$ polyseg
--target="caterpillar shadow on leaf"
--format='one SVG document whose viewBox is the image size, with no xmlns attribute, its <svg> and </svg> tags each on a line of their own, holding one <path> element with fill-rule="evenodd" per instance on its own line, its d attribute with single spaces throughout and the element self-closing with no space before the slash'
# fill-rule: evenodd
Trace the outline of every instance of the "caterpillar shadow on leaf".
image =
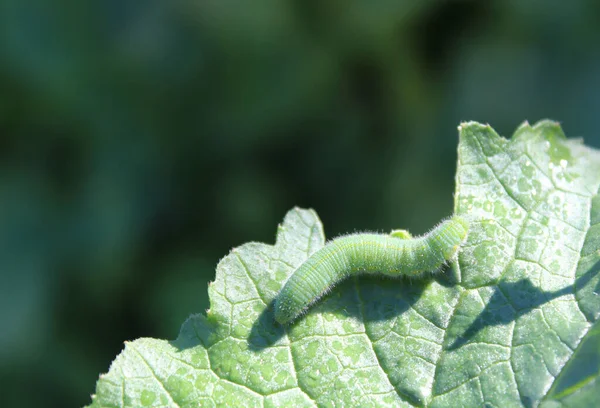
<svg viewBox="0 0 600 408">
<path fill-rule="evenodd" d="M 356 276 L 337 285 L 319 303 L 310 310 L 309 314 L 315 312 L 356 318 L 366 323 L 387 320 L 401 315 L 412 307 L 420 298 L 423 292 L 433 281 L 445 287 L 451 287 L 457 284 L 455 273 L 439 273 L 427 278 L 415 279 L 406 277 L 399 279 L 380 276 Z M 287 326 L 276 323 L 274 313 L 275 299 L 273 299 L 254 322 L 250 333 L 247 339 L 249 348 L 254 351 L 260 351 L 274 344 L 285 335 Z M 295 323 L 300 322 L 306 318 L 308 314 L 302 314 Z"/>
</svg>

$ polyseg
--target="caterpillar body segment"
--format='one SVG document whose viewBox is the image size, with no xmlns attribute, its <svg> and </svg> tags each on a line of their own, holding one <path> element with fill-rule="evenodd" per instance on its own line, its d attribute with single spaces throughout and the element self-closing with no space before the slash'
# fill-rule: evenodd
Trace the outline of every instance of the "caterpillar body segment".
<svg viewBox="0 0 600 408">
<path fill-rule="evenodd" d="M 419 276 L 425 272 L 438 270 L 446 261 L 451 259 L 456 255 L 468 232 L 468 223 L 463 217 L 455 216 L 440 224 L 427 234 L 411 239 L 409 234 L 392 232 L 392 235 L 380 234 L 354 234 L 334 239 L 312 255 L 292 274 L 278 295 L 275 301 L 275 320 L 281 324 L 290 323 L 301 315 L 336 284 L 351 275 L 362 274 L 380 274 L 393 277 L 402 276 Z"/>
</svg>

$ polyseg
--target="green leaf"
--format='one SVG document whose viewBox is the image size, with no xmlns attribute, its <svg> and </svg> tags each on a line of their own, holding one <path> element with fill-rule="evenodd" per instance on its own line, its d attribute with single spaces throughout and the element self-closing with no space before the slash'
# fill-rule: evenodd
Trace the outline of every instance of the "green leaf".
<svg viewBox="0 0 600 408">
<path fill-rule="evenodd" d="M 211 308 L 206 315 L 194 315 L 185 322 L 175 342 L 143 338 L 127 344 L 106 375 L 100 376 L 92 407 L 153 406 L 361 406 L 480 406 L 501 407 L 524 406 L 587 406 L 596 401 L 600 391 L 600 293 L 600 153 L 575 140 L 567 140 L 558 124 L 545 120 L 532 127 L 524 123 L 509 141 L 499 136 L 488 126 L 470 122 L 461 125 L 454 212 L 468 216 L 473 226 L 454 267 L 429 279 L 415 280 L 360 277 L 343 282 L 296 323 L 286 329 L 273 322 L 272 301 L 293 270 L 325 243 L 322 225 L 314 211 L 298 209 L 290 211 L 279 228 L 275 246 L 252 242 L 235 249 L 218 264 L 215 282 L 209 287 Z"/>
</svg>

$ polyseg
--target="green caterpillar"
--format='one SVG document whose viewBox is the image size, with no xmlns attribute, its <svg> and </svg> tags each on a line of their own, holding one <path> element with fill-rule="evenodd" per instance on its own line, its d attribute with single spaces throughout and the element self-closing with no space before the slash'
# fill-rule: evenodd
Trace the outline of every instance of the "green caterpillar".
<svg viewBox="0 0 600 408">
<path fill-rule="evenodd" d="M 412 238 L 408 232 L 403 230 L 393 231 L 390 235 L 382 234 L 356 234 L 345 236 L 332 240 L 306 260 L 290 277 L 275 300 L 275 320 L 281 324 L 290 323 L 301 315 L 337 283 L 349 276 L 359 274 L 381 274 L 392 277 L 401 276 L 417 276 L 425 272 L 438 270 L 446 261 L 451 259 L 458 253 L 460 246 L 466 238 L 469 226 L 468 222 L 463 217 L 455 216 L 443 222 L 428 233 L 420 237 Z"/>
</svg>

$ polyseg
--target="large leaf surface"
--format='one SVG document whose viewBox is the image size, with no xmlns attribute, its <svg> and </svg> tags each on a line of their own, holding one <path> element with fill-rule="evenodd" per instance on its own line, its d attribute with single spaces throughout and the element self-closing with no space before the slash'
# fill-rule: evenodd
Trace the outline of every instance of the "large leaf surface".
<svg viewBox="0 0 600 408">
<path fill-rule="evenodd" d="M 215 282 L 208 288 L 212 306 L 207 314 L 189 317 L 175 341 L 140 339 L 129 343 L 98 382 L 92 407 L 152 406 L 184 407 L 201 406 L 446 406 L 587 406 L 600 395 L 600 294 L 600 153 L 584 146 L 579 140 L 567 140 L 558 125 L 545 120 L 532 127 L 524 123 L 509 141 L 497 135 L 490 127 L 471 122 L 461 125 L 454 212 L 470 217 L 472 225 L 469 237 L 453 268 L 426 280 L 359 278 L 345 281 L 296 324 L 284 329 L 273 321 L 272 301 L 294 269 L 325 243 L 321 222 L 312 210 L 293 209 L 279 228 L 275 246 L 252 242 L 235 249 L 218 264 Z"/>
</svg>

